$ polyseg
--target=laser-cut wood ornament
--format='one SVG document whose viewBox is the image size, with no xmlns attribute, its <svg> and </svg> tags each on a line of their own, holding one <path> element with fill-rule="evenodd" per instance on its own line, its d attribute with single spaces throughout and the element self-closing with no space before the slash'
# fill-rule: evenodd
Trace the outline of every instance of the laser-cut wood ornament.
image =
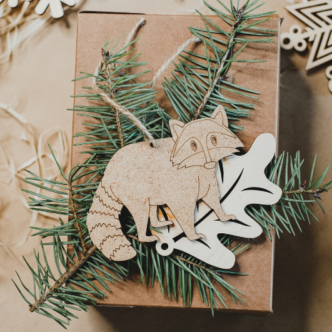
<svg viewBox="0 0 332 332">
<path fill-rule="evenodd" d="M 73 6 L 81 0 L 39 0 L 39 1 L 35 8 L 35 12 L 40 15 L 44 14 L 47 8 L 50 7 L 51 15 L 54 18 L 59 18 L 63 16 L 64 15 L 64 11 L 62 6 L 62 2 L 63 3 L 71 8 Z M 16 8 L 18 5 L 19 0 L 7 0 L 8 2 L 8 6 L 12 8 Z M 32 0 L 25 0 L 30 2 L 34 0 Z M 0 0 L 0 4 L 2 1 L 4 0 Z"/>
<path fill-rule="evenodd" d="M 106 169 L 104 176 L 95 195 L 87 220 L 87 224 L 91 238 L 95 245 L 109 258 L 116 261 L 124 261 L 134 257 L 136 252 L 122 232 L 119 217 L 122 207 L 126 206 L 132 215 L 136 224 L 139 240 L 143 242 L 152 242 L 158 240 L 161 246 L 166 237 L 157 233 L 151 236 L 146 235 L 149 219 L 152 226 L 158 228 L 168 226 L 175 232 L 180 232 L 188 239 L 187 243 L 194 243 L 202 241 L 212 241 L 210 228 L 199 227 L 200 231 L 196 233 L 194 224 L 197 201 L 203 201 L 218 219 L 218 223 L 228 225 L 230 220 L 234 220 L 234 224 L 239 226 L 237 213 L 243 214 L 242 207 L 226 214 L 219 202 L 223 188 L 219 188 L 215 172 L 216 165 L 221 159 L 231 156 L 238 148 L 243 146 L 241 142 L 228 128 L 228 122 L 226 112 L 220 105 L 209 118 L 200 119 L 186 124 L 176 120 L 170 120 L 172 138 L 156 140 L 158 146 L 154 148 L 147 142 L 143 142 L 129 145 L 121 149 L 114 155 Z M 159 221 L 157 215 L 158 206 L 167 205 L 176 221 L 167 220 Z M 275 188 L 270 194 L 274 199 L 254 199 L 249 202 L 263 204 L 267 201 L 274 203 L 281 197 L 276 197 L 281 189 L 272 184 Z M 241 234 L 245 237 L 253 237 L 262 233 L 255 224 L 243 229 Z M 261 179 L 260 167 L 256 167 L 260 176 L 256 176 L 254 171 L 250 176 L 254 179 Z M 242 193 L 244 204 L 248 201 L 246 193 Z M 234 171 L 241 167 L 240 163 L 231 167 Z M 270 161 L 275 151 L 275 144 L 270 155 Z M 241 160 L 247 161 L 244 155 Z M 256 171 L 253 165 L 251 170 Z M 212 233 L 215 238 L 218 234 Z M 204 235 L 209 235 L 209 240 Z M 216 223 L 211 221 L 211 225 Z"/>
<path fill-rule="evenodd" d="M 190 241 L 186 238 L 169 210 L 165 207 L 161 207 L 159 211 L 159 220 L 170 219 L 174 222 L 174 226 L 164 227 L 158 230 L 158 236 L 160 240 L 156 243 L 156 248 L 159 254 L 166 256 L 172 253 L 176 249 L 183 251 L 215 267 L 226 269 L 233 267 L 235 260 L 235 254 L 221 244 L 218 238 L 218 234 L 224 234 L 247 238 L 257 238 L 262 232 L 261 226 L 245 212 L 245 207 L 251 204 L 270 205 L 277 203 L 281 196 L 282 192 L 280 188 L 267 179 L 264 172 L 266 167 L 274 156 L 276 149 L 275 138 L 270 134 L 261 134 L 254 142 L 248 153 L 242 156 L 234 155 L 225 158 L 219 162 L 216 171 L 216 176 L 219 187 L 221 207 L 227 213 L 233 213 L 237 216 L 235 220 L 220 222 L 212 209 L 202 201 L 196 207 L 194 224 L 196 232 L 203 232 L 207 238 L 197 241 Z"/>
<path fill-rule="evenodd" d="M 281 47 L 286 50 L 290 50 L 293 48 L 300 52 L 305 51 L 308 45 L 306 40 L 313 42 L 306 67 L 306 71 L 326 63 L 332 60 L 332 1 L 328 0 L 315 0 L 308 2 L 290 5 L 285 7 L 288 11 L 308 26 L 303 32 L 299 25 L 291 25 L 289 32 L 281 33 Z M 331 80 L 331 70 L 326 70 L 326 75 L 329 80 Z M 329 82 L 329 89 L 332 93 L 332 83 Z"/>
</svg>

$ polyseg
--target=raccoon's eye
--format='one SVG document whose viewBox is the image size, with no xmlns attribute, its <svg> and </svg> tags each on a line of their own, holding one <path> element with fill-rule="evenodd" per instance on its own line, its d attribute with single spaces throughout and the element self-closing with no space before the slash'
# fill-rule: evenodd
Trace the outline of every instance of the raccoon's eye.
<svg viewBox="0 0 332 332">
<path fill-rule="evenodd" d="M 192 150 L 195 151 L 197 150 L 197 146 L 196 142 L 192 140 L 190 143 Z"/>
<path fill-rule="evenodd" d="M 210 138 L 212 144 L 215 146 L 217 145 L 217 140 L 216 136 L 212 135 Z"/>
</svg>

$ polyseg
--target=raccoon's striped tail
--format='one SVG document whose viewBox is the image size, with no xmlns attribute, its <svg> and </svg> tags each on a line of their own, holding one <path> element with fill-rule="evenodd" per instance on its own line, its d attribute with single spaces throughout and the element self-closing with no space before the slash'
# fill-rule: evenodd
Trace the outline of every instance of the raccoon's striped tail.
<svg viewBox="0 0 332 332">
<path fill-rule="evenodd" d="M 95 194 L 91 208 L 87 217 L 87 225 L 93 242 L 102 253 L 108 258 L 115 261 L 123 261 L 128 260 L 136 256 L 136 252 L 122 232 L 119 217 L 123 204 L 116 198 L 111 189 L 104 186 L 101 182 Z"/>
</svg>

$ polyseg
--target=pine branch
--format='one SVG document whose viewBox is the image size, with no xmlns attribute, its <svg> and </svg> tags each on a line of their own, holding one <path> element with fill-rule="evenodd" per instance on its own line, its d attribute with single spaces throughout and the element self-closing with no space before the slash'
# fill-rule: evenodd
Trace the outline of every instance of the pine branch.
<svg viewBox="0 0 332 332">
<path fill-rule="evenodd" d="M 39 259 L 39 254 L 35 254 L 37 265 L 36 271 L 28 265 L 33 277 L 34 288 L 39 288 L 39 296 L 30 290 L 21 282 L 24 289 L 33 297 L 34 301 L 30 303 L 18 288 L 20 293 L 30 306 L 30 310 L 53 319 L 62 326 L 69 325 L 70 317 L 74 317 L 67 308 L 75 310 L 87 309 L 86 303 L 95 304 L 98 298 L 102 298 L 106 295 L 93 284 L 92 280 L 96 281 L 109 292 L 110 290 L 105 281 L 112 283 L 122 280 L 129 271 L 120 265 L 106 259 L 96 248 L 92 243 L 86 225 L 86 217 L 92 203 L 93 196 L 109 160 L 122 145 L 117 131 L 115 109 L 114 105 L 103 106 L 97 104 L 93 106 L 83 107 L 78 106 L 75 110 L 85 111 L 84 116 L 91 115 L 100 121 L 100 125 L 87 124 L 92 130 L 87 133 L 81 133 L 76 136 L 86 137 L 91 149 L 87 152 L 93 155 L 85 162 L 73 168 L 67 177 L 58 165 L 65 182 L 43 179 L 29 171 L 31 177 L 26 179 L 27 183 L 43 189 L 46 194 L 40 194 L 27 190 L 30 195 L 30 207 L 34 210 L 66 215 L 71 219 L 65 225 L 60 218 L 61 225 L 50 229 L 36 228 L 37 232 L 34 236 L 39 235 L 43 238 L 52 237 L 52 243 L 41 243 L 46 269 Z M 115 106 L 130 109 L 137 118 L 158 137 L 167 133 L 161 122 L 170 119 L 157 104 L 152 101 L 155 94 L 154 90 L 145 88 L 148 84 L 136 83 L 134 79 L 148 71 L 133 75 L 123 72 L 129 68 L 146 65 L 143 63 L 135 62 L 133 58 L 123 63 L 120 59 L 130 54 L 125 50 L 131 43 L 116 52 L 109 51 L 108 66 L 108 81 L 104 78 L 106 67 L 97 73 L 96 82 L 101 93 L 90 94 L 84 96 L 91 100 L 103 101 L 101 94 L 109 94 L 112 90 Z M 120 114 L 123 144 L 130 144 L 144 139 L 144 135 L 133 123 L 130 119 Z M 44 251 L 44 245 L 52 245 L 54 252 L 54 260 L 60 277 L 56 278 L 50 267 Z M 50 313 L 53 311 L 68 320 L 65 321 Z M 70 256 L 64 246 L 69 245 L 73 252 Z M 59 237 L 67 237 L 68 241 L 62 242 Z M 53 285 L 48 281 L 49 277 L 54 281 Z M 60 267 L 66 268 L 64 273 Z M 70 264 L 68 267 L 65 256 Z M 85 77 L 95 76 L 90 74 Z M 51 185 L 56 188 L 51 190 Z M 105 48 L 109 47 L 108 43 Z"/>
<path fill-rule="evenodd" d="M 194 114 L 195 115 L 194 119 L 198 119 L 200 116 L 204 108 L 208 102 L 210 98 L 213 91 L 219 82 L 226 77 L 221 77 L 221 74 L 224 69 L 227 59 L 231 51 L 230 47 L 226 52 L 225 55 L 225 59 L 223 59 L 221 64 L 216 74 L 216 77 L 206 93 L 203 99 L 203 100 Z M 234 36 L 230 39 L 230 43 L 233 44 L 234 40 Z"/>
<path fill-rule="evenodd" d="M 185 263 L 195 267 L 199 269 L 201 269 L 217 275 L 220 276 L 220 273 L 216 270 L 215 269 L 206 267 L 203 263 L 196 263 L 183 257 L 172 253 L 170 256 L 182 261 Z M 152 247 L 150 243 L 142 242 L 139 240 L 137 236 L 129 235 L 127 234 L 128 237 L 135 240 L 135 241 L 140 243 L 144 246 Z M 229 236 L 227 239 L 227 245 L 229 246 L 232 242 L 231 238 Z M 241 243 L 240 242 L 236 248 L 237 249 L 243 244 Z M 247 248 L 248 244 L 244 247 Z M 238 253 L 240 252 L 239 250 Z"/>
<path fill-rule="evenodd" d="M 105 74 L 106 74 L 109 91 L 109 96 L 113 101 L 115 98 L 114 93 L 112 87 L 111 74 L 109 69 L 108 62 L 110 58 L 109 51 L 105 52 L 104 48 L 101 49 L 101 50 L 103 62 L 105 69 Z M 115 115 L 117 130 L 120 142 L 121 149 L 124 145 L 124 142 L 122 132 L 121 124 L 120 119 L 120 115 L 119 111 L 115 106 Z"/>
<path fill-rule="evenodd" d="M 95 251 L 98 248 L 94 245 L 86 252 L 85 252 L 83 256 L 79 259 L 63 274 L 61 276 L 54 284 L 53 286 L 52 286 L 43 293 L 42 294 L 38 300 L 32 304 L 29 305 L 30 309 L 29 307 L 30 312 L 34 312 L 35 310 L 39 310 L 40 306 L 45 303 L 45 302 L 51 294 L 55 292 L 67 282 L 83 265 L 88 259 Z"/>
<path fill-rule="evenodd" d="M 82 233 L 82 228 L 78 221 L 79 218 L 78 217 L 77 211 L 75 205 L 73 193 L 73 185 L 71 181 L 68 181 L 68 186 L 69 186 L 68 190 L 69 196 L 69 203 L 75 219 L 75 226 L 77 230 L 81 243 L 82 248 L 85 254 L 86 250 L 87 251 L 86 247 Z"/>
<path fill-rule="evenodd" d="M 205 5 L 215 13 L 222 20 L 229 25 L 229 32 L 224 30 L 209 18 L 197 11 L 206 23 L 205 29 L 193 27 L 189 28 L 195 37 L 199 38 L 205 49 L 205 55 L 192 52 L 184 51 L 180 54 L 179 63 L 174 63 L 176 69 L 172 72 L 173 78 L 163 83 L 165 92 L 182 122 L 188 122 L 201 117 L 210 116 L 211 112 L 220 104 L 224 105 L 230 121 L 235 121 L 240 118 L 249 116 L 254 104 L 241 102 L 225 97 L 223 91 L 229 92 L 257 100 L 258 98 L 251 94 L 259 94 L 254 91 L 229 83 L 227 74 L 233 62 L 264 62 L 264 60 L 238 60 L 239 55 L 249 43 L 269 43 L 274 41 L 270 38 L 263 38 L 274 36 L 273 31 L 259 28 L 258 26 L 269 19 L 269 17 L 246 25 L 247 20 L 262 17 L 268 14 L 248 15 L 252 11 L 250 0 L 241 8 L 228 8 L 220 2 L 229 14 L 223 13 L 204 1 Z M 243 127 L 238 126 L 231 122 L 229 127 L 234 131 L 243 130 Z M 239 38 L 240 34 L 254 36 L 258 39 Z M 245 44 L 234 54 L 236 44 Z M 211 50 L 214 56 L 208 55 Z M 220 39 L 221 35 L 225 39 Z"/>
<path fill-rule="evenodd" d="M 300 159 L 300 154 L 298 151 L 294 158 L 285 153 L 281 154 L 278 158 L 271 163 L 267 171 L 270 181 L 276 181 L 276 184 L 282 188 L 283 192 L 282 196 L 277 205 L 278 209 L 274 206 L 251 206 L 246 209 L 247 213 L 255 219 L 260 224 L 267 235 L 270 236 L 270 227 L 275 229 L 279 238 L 284 229 L 291 234 L 295 235 L 293 224 L 301 231 L 300 221 L 306 221 L 310 224 L 312 219 L 319 221 L 309 207 L 316 202 L 324 213 L 325 212 L 320 202 L 322 193 L 326 193 L 332 188 L 332 181 L 322 184 L 330 165 L 328 165 L 323 174 L 313 181 L 316 161 L 316 156 L 313 162 L 311 169 L 308 186 L 306 189 L 306 180 L 302 182 L 302 169 L 304 161 Z"/>
<path fill-rule="evenodd" d="M 235 11 L 238 15 L 234 24 L 232 27 L 232 33 L 227 43 L 227 49 L 222 59 L 216 74 L 213 82 L 207 91 L 205 95 L 203 100 L 195 113 L 195 119 L 198 119 L 209 100 L 213 91 L 217 85 L 224 77 L 220 77 L 222 73 L 225 68 L 226 62 L 230 60 L 229 56 L 232 52 L 236 36 L 236 32 L 241 29 L 239 25 L 242 20 L 242 13 L 245 6 L 239 11 Z M 211 33 L 206 23 L 206 29 L 209 33 L 210 40 L 213 44 L 213 40 L 211 37 Z M 203 15 L 197 11 L 202 17 Z M 216 51 L 216 55 L 218 54 Z"/>
<path fill-rule="evenodd" d="M 128 228 L 127 237 L 139 243 L 139 247 L 132 242 L 138 253 L 136 263 L 140 269 L 142 276 L 142 282 L 147 283 L 150 268 L 153 272 L 151 281 L 153 285 L 156 277 L 162 288 L 164 272 L 166 276 L 166 281 L 169 298 L 172 290 L 177 299 L 176 288 L 168 273 L 170 266 L 177 267 L 180 274 L 184 273 L 195 279 L 203 302 L 207 301 L 206 287 L 227 307 L 224 299 L 211 283 L 210 276 L 216 280 L 228 290 L 235 299 L 241 300 L 231 287 L 220 278 L 222 273 L 227 273 L 227 271 L 218 271 L 187 255 L 172 254 L 168 257 L 161 257 L 147 244 L 139 242 L 135 229 L 135 224 L 132 218 L 125 217 L 124 227 Z M 73 277 L 77 274 L 81 275 L 79 285 L 83 287 L 82 283 L 89 283 L 89 279 L 80 273 L 94 273 L 90 270 L 80 271 L 90 259 L 94 257 L 93 253 L 97 254 L 99 260 L 102 255 L 93 245 L 85 255 L 75 253 L 76 263 L 69 257 L 73 265 L 56 280 L 50 270 L 45 256 L 47 271 L 43 268 L 37 256 L 38 266 L 38 273 L 33 272 L 34 280 L 39 280 L 39 287 L 43 284 L 47 286 L 41 289 L 40 296 L 32 303 L 28 302 L 31 310 L 39 313 L 42 308 L 48 306 L 47 302 L 51 301 L 59 293 L 61 299 L 70 306 L 70 300 L 64 294 L 73 291 L 72 287 L 64 292 L 63 284 L 77 282 Z M 284 196 L 296 194 L 294 188 L 296 178 L 301 184 L 301 168 L 303 164 L 298 153 L 293 159 L 284 153 L 277 159 L 273 161 L 267 170 L 270 180 L 275 179 L 280 187 L 284 183 L 283 188 Z M 299 190 L 306 190 L 309 194 L 316 191 L 326 192 L 331 189 L 332 181 L 322 184 L 328 168 L 317 179 L 313 180 L 315 160 L 311 172 L 308 189 L 303 188 L 303 182 Z M 58 236 L 63 236 L 62 230 L 69 229 L 66 233 L 69 237 L 74 235 L 70 232 L 75 229 L 74 220 L 53 229 L 42 229 L 37 235 L 57 237 L 57 240 L 53 240 L 53 245 L 57 248 L 60 241 Z M 277 223 L 273 223 L 274 218 L 269 216 L 265 207 L 260 206 L 260 210 L 253 210 L 255 219 L 264 227 L 266 225 L 277 228 L 277 234 L 281 229 Z M 73 169 L 70 179 L 76 175 L 76 179 L 84 175 L 77 170 L 86 167 L 82 165 Z M 145 260 L 149 261 L 148 252 L 152 258 L 152 267 L 138 262 Z M 189 289 L 181 294 L 185 305 L 189 295 Z M 287 220 L 275 211 L 271 205 L 272 215 L 277 215 L 281 221 Z M 52 286 L 44 279 L 50 275 L 55 282 Z M 227 247 L 231 242 L 231 238 L 221 240 Z M 101 293 L 93 291 L 88 291 L 95 296 L 104 297 Z M 47 315 L 63 326 L 63 321 L 59 321 L 55 316 Z M 163 260 L 165 267 L 165 272 L 161 267 L 159 260 Z M 290 222 L 282 225 L 289 230 L 291 226 Z M 234 248 L 236 254 L 240 251 L 239 245 Z M 181 287 L 181 276 L 180 280 L 180 289 L 186 289 L 183 283 Z M 36 207 L 36 201 L 32 199 L 32 205 Z M 63 187 L 63 183 L 57 182 L 56 185 Z M 88 297 L 88 301 L 93 304 L 92 298 Z M 300 204 L 305 204 L 309 201 L 303 200 Z M 287 213 L 293 216 L 295 207 L 293 211 Z M 215 300 L 211 300 L 214 307 L 216 305 Z M 111 267 L 108 263 L 104 261 L 105 266 Z M 80 248 L 78 240 L 75 244 Z M 92 184 L 88 181 L 87 188 Z M 289 199 L 283 197 L 280 201 Z M 146 247 L 145 254 L 142 247 Z M 98 278 L 96 273 L 93 278 Z M 44 278 L 40 275 L 44 272 Z M 54 256 L 59 257 L 59 248 L 58 254 Z M 63 261 L 63 266 L 67 266 Z M 102 282 L 102 279 L 97 280 Z"/>
<path fill-rule="evenodd" d="M 314 197 L 321 199 L 320 196 L 317 196 L 321 193 L 326 192 L 326 190 L 322 188 L 314 189 L 311 190 L 305 189 L 305 181 L 302 186 L 299 189 L 290 191 L 285 191 L 284 190 L 283 195 L 288 196 L 286 195 L 299 194 L 306 194 L 310 195 L 310 194 L 314 195 Z"/>
</svg>

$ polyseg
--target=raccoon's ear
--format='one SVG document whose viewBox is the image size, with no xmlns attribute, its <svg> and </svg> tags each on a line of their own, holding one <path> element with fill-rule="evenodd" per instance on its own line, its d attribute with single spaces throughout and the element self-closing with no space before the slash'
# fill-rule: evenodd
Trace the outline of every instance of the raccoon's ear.
<svg viewBox="0 0 332 332">
<path fill-rule="evenodd" d="M 212 119 L 220 124 L 225 126 L 228 127 L 228 120 L 226 112 L 222 105 L 219 105 L 214 111 L 211 116 Z"/>
<path fill-rule="evenodd" d="M 177 120 L 171 119 L 173 120 L 169 120 L 169 124 L 171 131 L 173 140 L 176 142 L 176 141 L 181 134 L 182 131 L 185 124 L 182 122 Z"/>
</svg>

